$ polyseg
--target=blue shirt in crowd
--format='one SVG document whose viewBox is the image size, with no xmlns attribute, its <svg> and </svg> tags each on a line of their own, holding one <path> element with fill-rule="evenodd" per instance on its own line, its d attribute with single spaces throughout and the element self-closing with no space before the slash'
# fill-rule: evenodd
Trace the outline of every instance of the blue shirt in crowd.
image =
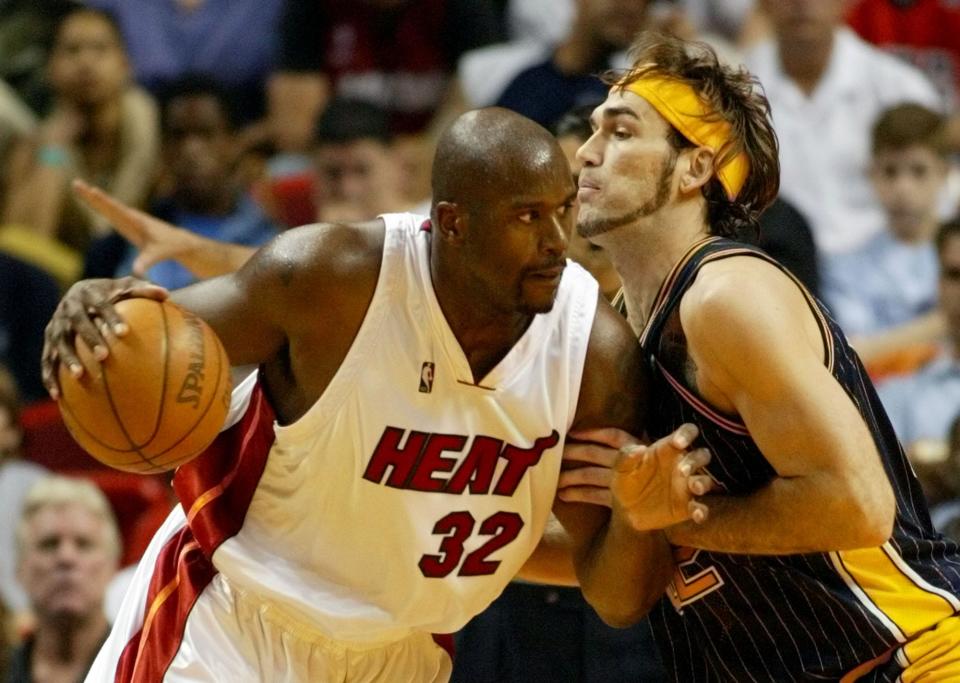
<svg viewBox="0 0 960 683">
<path fill-rule="evenodd" d="M 609 87 L 592 73 L 567 75 L 558 71 L 552 60 L 548 60 L 540 64 L 528 68 L 515 77 L 498 99 L 495 105 L 510 109 L 536 121 L 546 127 L 550 127 L 564 114 L 572 108 L 583 105 L 597 104 L 605 99 Z"/>
<path fill-rule="evenodd" d="M 930 241 L 912 244 L 899 241 L 888 231 L 883 231 L 857 251 L 826 256 L 822 263 L 822 297 L 841 327 L 848 335 L 872 334 L 907 322 L 935 308 L 937 299 L 938 260 L 935 247 Z"/>
<path fill-rule="evenodd" d="M 229 87 L 264 82 L 273 65 L 276 51 L 276 35 L 284 0 L 204 0 L 190 10 L 175 0 L 87 0 L 87 4 L 110 11 L 119 21 L 137 82 L 152 90 L 187 73 L 204 73 Z"/>
<path fill-rule="evenodd" d="M 173 224 L 210 239 L 249 246 L 260 246 L 278 234 L 276 227 L 250 197 L 243 195 L 238 200 L 236 208 L 232 213 L 222 216 L 200 215 L 181 210 L 170 204 L 154 207 L 154 215 Z M 173 261 L 164 261 L 156 264 L 147 271 L 147 276 L 150 281 L 172 290 L 186 286 L 196 281 L 196 277 L 181 265 Z M 116 277 L 130 274 L 137 252 L 135 247 L 127 245 L 124 257 L 116 271 Z"/>
<path fill-rule="evenodd" d="M 897 434 L 905 448 L 920 439 L 947 440 L 951 425 L 960 412 L 960 362 L 946 351 L 913 374 L 888 380 L 878 387 L 878 393 Z"/>
</svg>

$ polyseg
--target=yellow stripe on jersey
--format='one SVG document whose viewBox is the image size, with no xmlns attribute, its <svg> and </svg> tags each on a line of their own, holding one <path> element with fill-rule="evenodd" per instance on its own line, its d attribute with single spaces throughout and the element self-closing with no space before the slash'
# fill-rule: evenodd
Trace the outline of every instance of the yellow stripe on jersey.
<svg viewBox="0 0 960 683">
<path fill-rule="evenodd" d="M 928 683 L 960 680 L 960 617 L 955 616 L 946 620 L 909 643 L 902 647 L 907 663 L 900 677 L 903 683 L 912 683 L 919 680 Z"/>
<path fill-rule="evenodd" d="M 901 642 L 951 616 L 960 611 L 960 601 L 954 596 L 929 584 L 913 571 L 899 555 L 889 542 L 880 547 L 860 549 L 831 553 L 835 567 L 866 608 L 881 620 Z"/>
</svg>

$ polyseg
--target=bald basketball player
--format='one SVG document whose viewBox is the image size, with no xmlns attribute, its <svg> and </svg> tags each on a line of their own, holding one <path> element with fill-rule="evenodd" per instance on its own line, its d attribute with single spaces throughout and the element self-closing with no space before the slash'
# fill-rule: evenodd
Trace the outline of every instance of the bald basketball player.
<svg viewBox="0 0 960 683">
<path fill-rule="evenodd" d="M 207 452 L 176 472 L 174 485 L 181 501 L 144 556 L 115 626 L 88 681 L 445 681 L 451 661 L 436 634 L 452 633 L 488 605 L 517 573 L 536 580 L 562 580 L 564 549 L 540 543 L 555 497 L 563 445 L 568 431 L 611 425 L 638 433 L 642 426 L 646 381 L 632 332 L 599 294 L 596 282 L 564 257 L 576 193 L 564 155 L 548 131 L 507 110 L 491 109 L 465 114 L 442 136 L 435 156 L 431 218 L 397 213 L 358 225 L 316 225 L 289 231 L 259 252 L 237 272 L 172 293 L 172 300 L 201 316 L 217 331 L 234 365 L 258 364 L 259 370 L 236 389 L 227 428 Z M 691 495 L 708 490 L 709 480 L 695 471 L 709 460 L 705 451 L 683 452 L 696 433 L 687 426 L 649 448 L 635 450 L 625 463 L 636 470 L 633 514 L 646 502 L 646 528 L 640 532 L 600 506 L 556 503 L 555 512 L 569 537 L 577 576 L 591 587 L 591 599 L 625 622 L 653 606 L 669 578 L 670 554 L 659 529 L 707 512 Z M 75 337 L 80 336 L 107 363 L 110 346 L 126 329 L 111 304 L 131 296 L 163 299 L 167 292 L 130 278 L 81 282 L 69 290 L 48 328 L 44 378 L 53 396 L 58 362 L 76 372 Z"/>
<path fill-rule="evenodd" d="M 766 100 L 751 75 L 722 66 L 708 46 L 650 34 L 634 45 L 632 67 L 615 81 L 605 102 L 592 113 L 594 134 L 581 148 L 579 233 L 606 250 L 623 281 L 623 309 L 641 342 L 658 401 L 651 415 L 652 436 L 665 435 L 685 421 L 696 423 L 713 456 L 707 470 L 718 484 L 705 524 L 683 522 L 666 529 L 677 562 L 671 586 L 650 617 L 666 666 L 674 681 L 960 681 L 960 550 L 933 530 L 918 483 L 861 363 L 827 312 L 784 267 L 756 248 L 734 240 L 776 196 L 779 178 L 777 143 Z M 631 516 L 633 473 L 616 472 L 612 485 L 615 507 L 643 527 L 644 503 Z M 590 438 L 608 438 L 611 461 L 624 437 L 613 430 Z M 582 461 L 593 446 L 573 446 L 570 453 Z"/>
</svg>

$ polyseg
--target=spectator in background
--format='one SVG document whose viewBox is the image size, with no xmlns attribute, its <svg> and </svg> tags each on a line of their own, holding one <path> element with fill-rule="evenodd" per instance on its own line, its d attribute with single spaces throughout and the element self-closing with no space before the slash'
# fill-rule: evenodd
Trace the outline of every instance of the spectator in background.
<svg viewBox="0 0 960 683">
<path fill-rule="evenodd" d="M 20 402 L 12 375 L 0 364 L 0 600 L 9 610 L 14 622 L 22 625 L 29 622 L 30 605 L 27 595 L 17 579 L 15 543 L 17 521 L 20 517 L 26 495 L 32 485 L 46 476 L 48 472 L 37 465 L 20 459 L 23 434 L 20 422 Z"/>
<path fill-rule="evenodd" d="M 28 492 L 17 530 L 17 557 L 18 575 L 29 596 L 36 619 L 36 628 L 13 653 L 6 683 L 65 682 L 82 681 L 109 631 L 109 625 L 103 611 L 103 601 L 106 588 L 117 567 L 120 548 L 119 535 L 111 509 L 104 495 L 91 482 L 54 476 L 37 482 Z"/>
<path fill-rule="evenodd" d="M 883 215 L 869 184 L 867 172 L 869 164 L 869 131 L 880 112 L 896 104 L 911 101 L 939 110 L 940 97 L 921 72 L 868 44 L 840 24 L 845 0 L 763 0 L 762 5 L 773 22 L 774 38 L 757 46 L 746 57 L 747 68 L 759 78 L 769 99 L 780 146 L 781 196 L 791 202 L 810 222 L 820 253 L 835 253 L 855 249 L 883 228 Z"/>
<path fill-rule="evenodd" d="M 9 367 L 13 373 L 21 396 L 28 402 L 45 399 L 47 395 L 40 380 L 40 354 L 43 344 L 43 333 L 50 316 L 58 303 L 60 293 L 57 284 L 50 275 L 42 270 L 0 251 L 0 364 Z"/>
<path fill-rule="evenodd" d="M 957 37 L 960 33 L 960 5 L 954 0 L 857 0 L 848 11 L 847 22 L 864 39 L 908 60 L 924 72 L 941 93 L 945 100 L 955 108 L 960 102 L 960 42 Z"/>
<path fill-rule="evenodd" d="M 37 124 L 37 119 L 33 112 L 23 103 L 14 89 L 4 81 L 0 80 L 0 169 L 5 169 L 8 154 L 14 144 L 32 134 Z M 6 186 L 6 176 L 0 176 L 0 192 Z"/>
<path fill-rule="evenodd" d="M 938 232 L 935 241 L 939 262 L 939 307 L 946 321 L 948 338 L 945 346 L 937 357 L 911 375 L 890 379 L 878 387 L 878 393 L 899 439 L 910 457 L 926 441 L 944 441 L 956 415 L 960 414 L 960 219 L 943 224 Z"/>
<path fill-rule="evenodd" d="M 960 415 L 952 422 L 947 443 L 930 443 L 926 450 L 922 449 L 915 455 L 913 463 L 930 504 L 931 520 L 936 529 L 956 542 L 960 542 Z"/>
<path fill-rule="evenodd" d="M 819 258 L 809 221 L 791 204 L 780 196 L 760 215 L 758 221 L 759 231 L 747 230 L 738 235 L 736 239 L 756 245 L 772 256 L 798 278 L 814 296 L 818 296 L 820 291 L 820 271 Z"/>
<path fill-rule="evenodd" d="M 230 95 L 230 101 L 237 106 L 232 113 L 242 125 L 265 114 L 264 89 L 277 52 L 276 38 L 284 0 L 85 0 L 88 5 L 109 11 L 116 16 L 125 40 L 135 80 L 159 97 L 172 84 L 192 74 L 205 73 Z"/>
<path fill-rule="evenodd" d="M 335 99 L 322 115 L 317 128 L 318 140 L 314 150 L 316 168 L 317 198 L 316 221 L 366 220 L 385 212 L 406 210 L 405 202 L 401 198 L 399 173 L 391 145 L 385 112 L 371 104 Z M 200 279 L 238 270 L 254 251 L 252 246 L 230 243 L 188 230 L 125 205 L 95 188 L 78 182 L 76 190 L 80 198 L 107 217 L 118 233 L 128 240 L 140 253 L 133 262 L 133 273 L 140 275 L 156 263 L 170 259 L 178 262 Z M 89 259 L 87 276 L 107 276 L 111 267 L 110 253 L 115 251 L 120 238 L 116 236 Z"/>
<path fill-rule="evenodd" d="M 546 126 L 551 126 L 567 111 L 577 106 L 598 101 L 605 97 L 608 87 L 597 78 L 597 74 L 611 67 L 613 56 L 625 50 L 647 19 L 647 0 L 578 0 L 573 25 L 567 36 L 547 59 L 524 70 L 511 81 L 497 99 L 496 104 L 514 110 Z"/>
<path fill-rule="evenodd" d="M 408 210 L 410 202 L 404 198 L 401 166 L 395 150 L 387 112 L 378 106 L 363 101 L 334 98 L 321 114 L 316 130 L 313 159 L 317 177 L 316 192 L 317 222 L 328 222 L 368 220 L 382 213 Z"/>
<path fill-rule="evenodd" d="M 620 278 L 600 247 L 592 244 L 574 230 L 569 238 L 567 256 L 582 265 L 597 279 L 602 293 L 611 302 L 621 287 Z M 571 167 L 576 183 L 583 163 L 576 158 L 576 151 L 593 134 L 589 116 L 601 100 L 574 108 L 559 118 L 555 126 L 555 135 Z"/>
<path fill-rule="evenodd" d="M 827 256 L 823 262 L 825 279 L 824 298 L 834 316 L 846 333 L 855 339 L 855 346 L 872 348 L 883 342 L 895 329 L 910 325 L 918 328 L 917 336 L 922 337 L 924 328 L 929 330 L 921 341 L 933 341 L 941 331 L 940 316 L 936 314 L 938 266 L 936 249 L 933 242 L 938 226 L 938 199 L 945 186 L 948 167 L 948 154 L 945 117 L 919 104 L 902 104 L 885 111 L 874 125 L 872 133 L 872 160 L 869 173 L 876 195 L 885 214 L 884 229 L 855 251 Z"/>
<path fill-rule="evenodd" d="M 33 234 L 57 239 L 81 253 L 85 250 L 93 234 L 106 232 L 106 227 L 79 213 L 69 201 L 69 179 L 78 176 L 107 187 L 126 202 L 139 206 L 147 196 L 159 145 L 155 105 L 144 92 L 128 87 L 129 70 L 119 30 L 111 17 L 101 11 L 80 7 L 67 14 L 59 25 L 48 65 L 49 75 L 56 99 L 53 111 L 43 122 L 34 136 L 14 150 L 8 169 L 9 187 L 3 222 L 26 226 Z"/>
<path fill-rule="evenodd" d="M 718 37 L 733 46 L 740 44 L 743 32 L 750 20 L 755 7 L 755 0 L 668 0 L 667 4 L 673 4 L 680 8 L 696 34 L 703 35 L 709 43 L 711 37 Z"/>
<path fill-rule="evenodd" d="M 246 245 L 259 246 L 277 234 L 277 230 L 257 204 L 235 180 L 239 150 L 228 98 L 213 81 L 197 76 L 186 76 L 165 90 L 162 111 L 163 137 L 163 170 L 169 185 L 169 195 L 154 203 L 151 209 L 154 215 L 206 238 Z M 114 233 L 94 244 L 87 255 L 86 276 L 116 277 L 128 274 L 134 269 L 136 249 Z M 194 275 L 173 260 L 151 264 L 145 275 L 152 281 L 172 290 L 195 282 Z"/>
<path fill-rule="evenodd" d="M 3 602 L 2 598 L 0 598 L 0 681 L 6 680 L 12 638 L 10 636 L 11 626 L 9 612 Z"/>
<path fill-rule="evenodd" d="M 308 147 L 317 117 L 333 95 L 364 100 L 388 109 L 394 134 L 424 132 L 445 100 L 455 100 L 454 67 L 462 52 L 498 41 L 502 35 L 499 18 L 491 0 L 358 0 L 349 3 L 332 0 L 288 0 L 280 31 L 280 51 L 277 70 L 269 85 L 269 104 L 277 142 L 283 150 L 303 151 Z"/>
<path fill-rule="evenodd" d="M 46 67 L 48 56 L 59 19 L 63 14 L 72 10 L 78 5 L 74 0 L 3 0 L 0 4 L 0 78 L 9 85 L 22 102 L 36 115 L 43 115 L 49 108 L 50 95 Z"/>
</svg>

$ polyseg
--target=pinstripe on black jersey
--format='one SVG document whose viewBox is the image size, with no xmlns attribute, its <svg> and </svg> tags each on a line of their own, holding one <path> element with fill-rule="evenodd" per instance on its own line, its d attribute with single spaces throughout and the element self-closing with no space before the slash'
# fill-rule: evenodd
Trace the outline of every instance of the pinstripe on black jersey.
<svg viewBox="0 0 960 683">
<path fill-rule="evenodd" d="M 653 374 L 656 396 L 650 435 L 659 439 L 686 421 L 699 425 L 702 441 L 714 454 L 708 473 L 729 493 L 743 494 L 756 490 L 776 475 L 741 421 L 717 413 L 683 382 L 684 353 L 676 357 L 679 302 L 704 263 L 731 257 L 759 257 L 775 265 L 793 279 L 804 292 L 821 329 L 826 352 L 824 362 L 858 408 L 874 438 L 898 503 L 893 535 L 882 547 L 829 553 L 780 556 L 735 555 L 678 548 L 675 553 L 678 567 L 674 583 L 651 617 L 665 663 L 675 681 L 763 681 L 836 680 L 874 658 L 882 658 L 906 640 L 960 610 L 960 550 L 933 531 L 919 485 L 861 363 L 828 313 L 791 274 L 760 250 L 716 236 L 697 243 L 675 267 L 662 286 L 641 341 Z M 883 680 L 879 669 L 863 680 Z M 825 524 L 842 524 L 844 520 L 823 520 Z"/>
</svg>

